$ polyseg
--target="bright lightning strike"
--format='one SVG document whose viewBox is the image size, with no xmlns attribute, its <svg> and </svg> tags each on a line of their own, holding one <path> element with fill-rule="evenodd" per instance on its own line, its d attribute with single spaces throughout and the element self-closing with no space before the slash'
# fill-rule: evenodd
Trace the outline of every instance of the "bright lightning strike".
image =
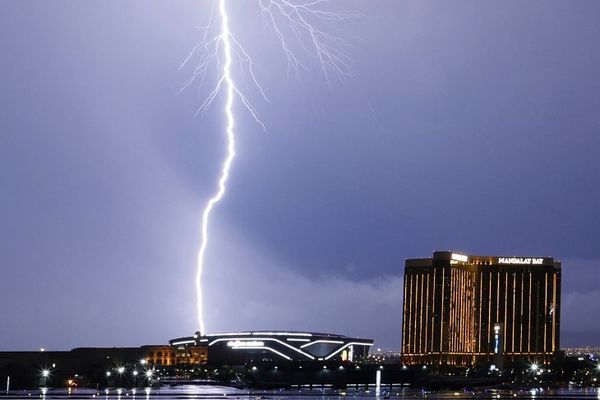
<svg viewBox="0 0 600 400">
<path fill-rule="evenodd" d="M 219 12 L 221 19 L 221 33 L 217 40 L 223 44 L 224 61 L 222 70 L 222 74 L 217 85 L 203 106 L 204 107 L 209 105 L 224 84 L 226 93 L 225 110 L 227 122 L 226 130 L 227 142 L 227 155 L 223 164 L 218 184 L 218 191 L 209 201 L 202 215 L 202 222 L 201 233 L 202 237 L 198 257 L 198 262 L 196 278 L 197 300 L 198 317 L 200 326 L 201 335 L 205 335 L 205 324 L 203 314 L 203 301 L 202 284 L 201 280 L 204 264 L 204 257 L 208 241 L 208 225 L 210 214 L 213 208 L 224 196 L 231 166 L 235 156 L 235 144 L 233 107 L 234 93 L 236 93 L 235 85 L 231 75 L 231 65 L 232 61 L 231 50 L 231 39 L 229 27 L 229 20 L 225 6 L 225 0 L 219 0 Z"/>
<path fill-rule="evenodd" d="M 182 90 L 197 81 L 202 84 L 211 65 L 217 64 L 218 75 L 215 86 L 198 109 L 198 113 L 206 111 L 221 92 L 225 97 L 224 112 L 226 119 L 225 133 L 227 142 L 227 153 L 221 169 L 217 191 L 209 200 L 202 214 L 201 223 L 201 241 L 197 261 L 196 283 L 198 320 L 201 336 L 206 333 L 203 309 L 203 299 L 202 276 L 204 268 L 204 262 L 209 236 L 209 219 L 215 205 L 221 201 L 226 191 L 227 183 L 235 156 L 235 132 L 234 101 L 236 97 L 264 131 L 265 127 L 256 110 L 238 87 L 231 72 L 235 54 L 236 58 L 246 70 L 248 75 L 264 100 L 268 100 L 254 73 L 254 61 L 231 32 L 225 0 L 217 0 L 219 25 L 215 24 L 214 2 L 209 23 L 203 30 L 203 41 L 195 46 L 182 64 L 180 69 L 195 55 L 200 55 L 200 61 L 194 70 L 192 77 L 183 85 Z M 297 5 L 287 0 L 257 0 L 265 24 L 271 28 L 280 44 L 287 59 L 289 72 L 307 68 L 294 53 L 290 41 L 286 37 L 286 33 L 291 32 L 293 37 L 308 54 L 314 55 L 328 82 L 330 72 L 344 78 L 349 72 L 349 59 L 337 48 L 341 43 L 340 39 L 316 27 L 314 20 L 343 21 L 357 16 L 351 13 L 327 11 L 321 7 L 329 0 L 310 0 Z M 212 37 L 208 34 L 215 29 L 217 33 Z M 286 23 L 289 30 L 283 29 Z"/>
</svg>

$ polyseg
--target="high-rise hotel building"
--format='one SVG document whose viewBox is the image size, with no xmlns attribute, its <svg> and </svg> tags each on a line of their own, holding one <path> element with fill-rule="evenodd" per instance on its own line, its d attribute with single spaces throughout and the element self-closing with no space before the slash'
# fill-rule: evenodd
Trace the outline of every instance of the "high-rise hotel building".
<svg viewBox="0 0 600 400">
<path fill-rule="evenodd" d="M 449 252 L 434 252 L 432 258 L 406 260 L 404 280 L 404 299 L 402 329 L 402 361 L 407 364 L 435 364 L 468 365 L 496 362 L 500 359 L 512 360 L 523 359 L 542 363 L 548 362 L 559 350 L 561 263 L 549 257 L 523 257 L 475 256 Z"/>
</svg>

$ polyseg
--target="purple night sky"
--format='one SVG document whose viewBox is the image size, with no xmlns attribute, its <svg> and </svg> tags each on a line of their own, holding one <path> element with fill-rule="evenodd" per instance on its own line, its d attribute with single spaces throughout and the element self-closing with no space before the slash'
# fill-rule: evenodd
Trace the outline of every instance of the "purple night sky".
<svg viewBox="0 0 600 400">
<path fill-rule="evenodd" d="M 342 48 L 352 60 L 352 76 L 328 84 L 312 58 L 303 56 L 309 70 L 288 77 L 286 60 L 273 35 L 263 23 L 255 2 L 229 1 L 233 29 L 256 61 L 256 74 L 271 101 L 266 104 L 235 69 L 267 127 L 267 134 L 238 106 L 238 153 L 225 199 L 214 211 L 204 280 L 207 330 L 296 329 L 339 333 L 374 338 L 378 346 L 400 348 L 403 259 L 430 256 L 433 250 L 452 249 L 474 254 L 552 256 L 563 262 L 562 346 L 600 343 L 600 1 L 434 1 L 364 0 L 332 1 L 331 7 L 362 13 L 361 19 L 327 27 L 346 41 Z M 203 116 L 193 117 L 208 89 L 194 87 L 177 94 L 194 67 L 177 68 L 199 39 L 210 10 L 210 1 L 148 0 L 4 0 L 0 2 L 0 350 L 160 344 L 197 330 L 194 281 L 201 209 L 214 190 L 224 151 L 222 98 Z"/>
</svg>

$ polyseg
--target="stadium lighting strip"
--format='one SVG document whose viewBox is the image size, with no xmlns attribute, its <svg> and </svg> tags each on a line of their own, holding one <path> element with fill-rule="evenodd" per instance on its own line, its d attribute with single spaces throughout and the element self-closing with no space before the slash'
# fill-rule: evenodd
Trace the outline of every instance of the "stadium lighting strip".
<svg viewBox="0 0 600 400">
<path fill-rule="evenodd" d="M 313 335 L 309 333 L 291 332 L 252 332 L 251 334 L 255 336 L 261 335 L 276 336 L 303 336 L 310 337 Z"/>
<path fill-rule="evenodd" d="M 312 345 L 318 343 L 326 343 L 337 344 L 341 344 L 345 343 L 343 341 L 329 340 L 317 340 L 309 343 L 303 344 L 305 345 L 300 346 L 300 348 L 304 348 Z"/>
<path fill-rule="evenodd" d="M 325 360 L 328 360 L 335 355 L 340 352 L 344 349 L 352 345 L 371 346 L 373 345 L 373 343 L 355 342 L 350 342 L 340 348 L 329 355 L 325 357 Z"/>
<path fill-rule="evenodd" d="M 211 334 L 203 335 L 206 337 L 225 336 L 235 336 L 250 335 L 253 333 L 249 332 L 239 332 L 237 333 L 225 333 L 215 334 Z"/>
<path fill-rule="evenodd" d="M 228 336 L 240 336 L 244 335 L 261 336 L 265 335 L 272 336 L 294 336 L 311 337 L 312 335 L 311 333 L 295 332 L 274 332 L 260 331 L 258 332 L 236 332 L 211 334 L 204 335 L 204 337 Z"/>
<path fill-rule="evenodd" d="M 235 349 L 256 349 L 267 350 L 277 354 L 284 358 L 291 361 L 291 357 L 288 356 L 270 347 L 266 346 L 251 346 L 243 347 L 245 346 L 235 347 L 235 346 L 230 348 Z"/>
<path fill-rule="evenodd" d="M 182 340 L 184 341 L 173 342 L 172 345 L 176 346 L 184 344 L 194 344 L 197 342 L 194 340 Z"/>
<path fill-rule="evenodd" d="M 253 338 L 253 340 L 272 341 L 279 343 L 313 360 L 315 359 L 313 356 L 303 351 L 284 342 L 278 339 L 270 338 L 266 338 L 259 337 L 261 338 Z M 227 341 L 247 341 L 249 338 L 220 338 L 222 339 L 217 339 L 209 343 L 209 347 L 218 342 Z M 249 346 L 244 348 L 250 348 Z"/>
</svg>

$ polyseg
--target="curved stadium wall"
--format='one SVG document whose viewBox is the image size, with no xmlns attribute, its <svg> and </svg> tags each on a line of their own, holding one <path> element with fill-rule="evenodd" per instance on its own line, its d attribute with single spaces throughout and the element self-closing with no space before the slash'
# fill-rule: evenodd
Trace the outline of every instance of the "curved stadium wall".
<svg viewBox="0 0 600 400">
<path fill-rule="evenodd" d="M 369 339 L 352 338 L 340 335 L 307 332 L 267 331 L 249 331 L 245 332 L 214 334 L 202 336 L 197 332 L 194 336 L 170 340 L 171 345 L 177 347 L 199 346 L 208 348 L 208 361 L 212 364 L 222 364 L 237 365 L 260 362 L 325 362 L 329 361 L 342 362 L 351 362 L 366 356 L 373 341 Z"/>
</svg>

